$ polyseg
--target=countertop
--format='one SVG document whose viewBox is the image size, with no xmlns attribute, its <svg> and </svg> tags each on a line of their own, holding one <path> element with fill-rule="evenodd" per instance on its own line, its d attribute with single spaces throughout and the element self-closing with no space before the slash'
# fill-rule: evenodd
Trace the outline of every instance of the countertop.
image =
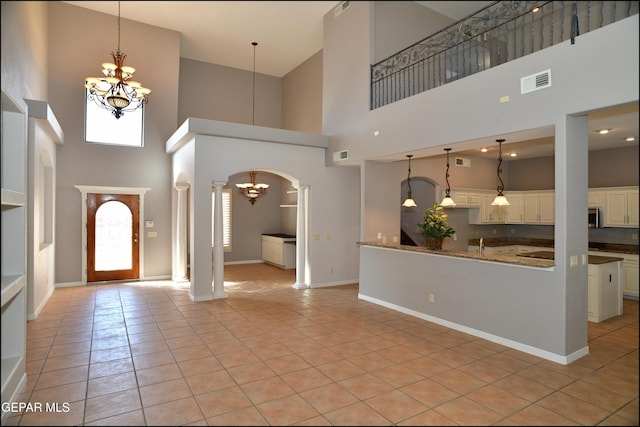
<svg viewBox="0 0 640 427">
<path fill-rule="evenodd" d="M 481 255 L 464 251 L 442 250 L 431 250 L 424 247 L 396 244 L 398 243 L 383 243 L 375 241 L 373 242 L 357 242 L 357 245 L 377 247 L 423 253 L 461 258 L 498 262 L 507 264 L 547 268 L 555 266 L 555 261 L 546 259 L 498 255 Z"/>
<path fill-rule="evenodd" d="M 524 238 L 512 237 L 508 237 L 506 238 L 484 238 L 483 243 L 485 247 L 494 247 L 514 245 L 534 246 L 538 246 L 542 248 L 554 248 L 554 239 L 548 239 Z M 638 245 L 605 243 L 597 242 L 588 242 L 588 251 L 598 251 L 616 253 L 638 255 L 640 252 Z M 469 239 L 468 244 L 470 246 L 479 246 L 479 239 Z"/>
<path fill-rule="evenodd" d="M 618 257 L 602 256 L 592 255 L 588 255 L 588 264 L 598 265 L 607 263 L 611 262 L 622 261 L 625 259 L 624 258 Z M 522 254 L 518 254 L 519 257 L 536 258 L 540 259 L 553 260 L 554 258 L 554 251 L 537 251 L 535 252 L 524 253 Z"/>
<path fill-rule="evenodd" d="M 266 236 L 275 237 L 285 239 L 295 239 L 296 237 L 297 236 L 281 233 L 264 233 L 261 235 Z"/>
</svg>

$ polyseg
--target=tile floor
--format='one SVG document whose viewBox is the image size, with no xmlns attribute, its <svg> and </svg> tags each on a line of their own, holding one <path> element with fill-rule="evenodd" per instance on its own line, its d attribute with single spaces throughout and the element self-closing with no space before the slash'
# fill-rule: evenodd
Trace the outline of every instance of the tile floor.
<svg viewBox="0 0 640 427">
<path fill-rule="evenodd" d="M 302 290 L 290 288 L 295 279 L 294 270 L 283 270 L 264 264 L 226 266 L 224 275 L 229 299 L 191 303 L 187 288 L 169 281 L 96 285 L 57 289 L 36 321 L 28 322 L 27 385 L 20 401 L 32 403 L 32 410 L 9 417 L 7 425 L 482 425 L 639 425 L 638 301 L 625 300 L 624 314 L 599 324 L 589 324 L 590 354 L 566 367 L 357 299 L 358 285 Z"/>
</svg>

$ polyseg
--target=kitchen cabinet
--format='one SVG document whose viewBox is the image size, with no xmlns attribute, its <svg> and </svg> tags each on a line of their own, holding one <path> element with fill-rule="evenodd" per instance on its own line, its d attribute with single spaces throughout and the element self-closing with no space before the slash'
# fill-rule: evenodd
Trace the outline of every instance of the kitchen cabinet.
<svg viewBox="0 0 640 427">
<path fill-rule="evenodd" d="M 3 404 L 2 425 L 5 425 L 9 412 L 4 410 L 4 403 L 16 401 L 27 381 L 26 370 L 26 346 L 27 300 L 26 296 L 27 272 L 26 263 L 27 245 L 27 183 L 26 179 L 27 161 L 27 126 L 26 105 L 18 104 L 2 90 L 1 141 L 1 161 L 2 165 L 1 200 L 2 205 L 1 216 L 1 359 L 1 396 Z"/>
<path fill-rule="evenodd" d="M 481 195 L 481 204 L 479 209 L 469 209 L 469 224 L 504 224 L 506 208 L 502 206 L 495 206 L 491 205 L 495 197 L 495 192 L 483 192 Z"/>
<path fill-rule="evenodd" d="M 637 187 L 633 188 L 628 188 L 612 189 L 605 192 L 604 223 L 604 227 L 622 227 L 637 228 L 639 225 L 639 192 Z"/>
<path fill-rule="evenodd" d="M 623 257 L 621 272 L 622 291 L 624 296 L 627 296 L 636 299 L 638 299 L 640 295 L 639 288 L 639 255 L 635 254 L 628 254 L 600 251 L 589 251 L 589 255 L 596 255 L 616 257 Z"/>
<path fill-rule="evenodd" d="M 520 192 L 514 192 L 505 194 L 510 204 L 510 205 L 505 207 L 505 215 L 504 220 L 505 224 L 520 224 L 524 222 L 524 194 Z"/>
<path fill-rule="evenodd" d="M 547 224 L 554 225 L 555 195 L 554 191 L 543 191 L 541 192 L 526 192 L 524 195 L 524 224 Z"/>
<path fill-rule="evenodd" d="M 605 192 L 601 190 L 593 189 L 588 189 L 588 208 L 604 208 L 605 204 Z"/>
<path fill-rule="evenodd" d="M 285 269 L 290 269 L 295 268 L 296 258 L 296 254 L 295 237 L 281 234 L 271 235 L 264 234 L 262 237 L 262 260 L 268 263 Z"/>
<path fill-rule="evenodd" d="M 622 314 L 622 291 L 620 281 L 620 261 L 599 264 L 588 264 L 588 320 L 592 322 L 600 322 L 609 318 Z"/>
<path fill-rule="evenodd" d="M 462 189 L 451 189 L 450 195 L 456 204 L 455 208 L 480 208 L 482 199 L 482 193 L 476 190 Z M 446 191 L 442 191 L 442 198 L 444 198 L 446 194 Z"/>
</svg>

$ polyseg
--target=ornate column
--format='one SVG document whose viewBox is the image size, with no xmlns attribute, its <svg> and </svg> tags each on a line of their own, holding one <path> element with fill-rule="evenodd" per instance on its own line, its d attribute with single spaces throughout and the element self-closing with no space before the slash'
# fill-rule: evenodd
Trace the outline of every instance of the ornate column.
<svg viewBox="0 0 640 427">
<path fill-rule="evenodd" d="M 215 200 L 214 211 L 214 244 L 213 267 L 214 272 L 213 289 L 213 298 L 216 299 L 227 298 L 228 294 L 224 290 L 224 258 L 223 235 L 223 197 L 222 192 L 225 182 L 216 182 L 214 184 Z"/>
<path fill-rule="evenodd" d="M 307 250 L 306 235 L 307 231 L 306 222 L 307 215 L 306 208 L 306 198 L 308 187 L 307 185 L 299 185 L 297 188 L 297 217 L 296 240 L 296 283 L 291 287 L 298 289 L 307 288 L 309 287 L 306 268 L 306 260 Z"/>
<path fill-rule="evenodd" d="M 174 248 L 175 252 L 175 261 L 174 265 L 175 269 L 173 273 L 173 280 L 177 282 L 185 282 L 189 280 L 187 276 L 187 249 L 188 245 L 187 230 L 188 219 L 187 214 L 188 211 L 187 206 L 188 200 L 187 191 L 191 186 L 185 182 L 180 182 L 175 185 L 177 193 L 176 231 Z"/>
</svg>

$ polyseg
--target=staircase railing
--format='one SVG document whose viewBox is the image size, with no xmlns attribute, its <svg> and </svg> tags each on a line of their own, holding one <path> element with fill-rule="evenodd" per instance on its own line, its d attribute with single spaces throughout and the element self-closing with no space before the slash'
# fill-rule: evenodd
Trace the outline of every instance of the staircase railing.
<svg viewBox="0 0 640 427">
<path fill-rule="evenodd" d="M 498 1 L 401 51 L 371 66 L 371 109 L 375 109 L 527 55 L 568 40 L 573 44 L 579 35 L 615 22 L 638 13 L 638 1 Z"/>
</svg>

